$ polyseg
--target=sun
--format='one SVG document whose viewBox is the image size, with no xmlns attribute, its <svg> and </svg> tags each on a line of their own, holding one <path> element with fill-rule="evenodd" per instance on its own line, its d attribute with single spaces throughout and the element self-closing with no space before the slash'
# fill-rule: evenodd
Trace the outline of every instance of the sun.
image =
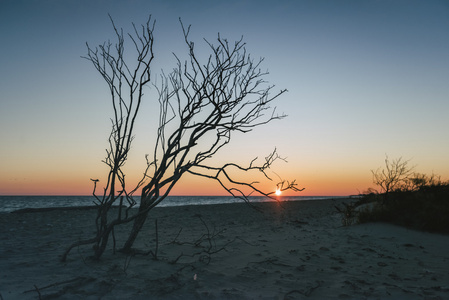
<svg viewBox="0 0 449 300">
<path fill-rule="evenodd" d="M 275 192 L 276 197 L 277 196 L 280 196 L 282 192 L 278 187 Z"/>
</svg>

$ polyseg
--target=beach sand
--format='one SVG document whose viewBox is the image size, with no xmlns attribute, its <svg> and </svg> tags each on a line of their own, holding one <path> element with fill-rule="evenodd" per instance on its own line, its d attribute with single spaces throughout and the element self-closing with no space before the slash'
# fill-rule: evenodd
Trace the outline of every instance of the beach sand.
<svg viewBox="0 0 449 300">
<path fill-rule="evenodd" d="M 344 200 L 315 200 L 283 203 L 283 208 L 275 203 L 261 203 L 255 205 L 263 211 L 259 213 L 245 204 L 232 204 L 157 208 L 153 210 L 135 245 L 139 250 L 156 252 L 155 219 L 158 226 L 157 261 L 151 254 L 130 256 L 120 253 L 113 254 L 112 241 L 100 261 L 90 260 L 91 246 L 74 248 L 65 263 L 60 262 L 60 256 L 68 245 L 79 239 L 93 237 L 95 210 L 58 210 L 41 212 L 0 214 L 0 299 L 175 299 L 449 299 L 449 236 L 421 232 L 381 223 L 341 227 L 341 218 L 333 206 Z M 115 231 L 118 246 L 123 244 L 129 226 Z"/>
</svg>

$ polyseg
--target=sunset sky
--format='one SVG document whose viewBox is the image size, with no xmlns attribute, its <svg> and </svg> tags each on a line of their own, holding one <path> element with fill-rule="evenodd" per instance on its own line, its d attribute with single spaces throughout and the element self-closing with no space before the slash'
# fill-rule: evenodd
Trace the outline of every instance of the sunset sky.
<svg viewBox="0 0 449 300">
<path fill-rule="evenodd" d="M 150 13 L 156 21 L 154 75 L 169 71 L 176 65 L 173 53 L 186 54 L 178 18 L 191 25 L 192 39 L 200 46 L 204 38 L 212 42 L 219 33 L 230 41 L 238 40 L 242 35 L 253 58 L 265 57 L 263 68 L 271 72 L 266 78 L 278 90 L 286 88 L 289 92 L 277 99 L 277 109 L 289 115 L 286 119 L 274 122 L 246 134 L 235 134 L 228 148 L 218 154 L 216 162 L 233 161 L 244 164 L 257 156 L 262 159 L 275 148 L 289 163 L 278 163 L 273 170 L 285 179 L 295 178 L 304 191 L 297 195 L 348 195 L 360 193 L 373 185 L 371 171 L 383 165 L 385 156 L 408 159 L 418 172 L 449 178 L 449 1 L 283 1 L 231 0 L 225 1 L 71 0 L 0 0 L 0 195 L 89 195 L 92 189 L 90 178 L 104 178 L 107 170 L 102 162 L 110 129 L 111 110 L 107 85 L 89 62 L 80 56 L 86 55 L 86 41 L 93 47 L 115 37 L 107 13 L 112 16 L 117 26 L 129 32 L 131 23 L 143 24 Z M 144 116 L 156 106 L 157 99 L 149 97 L 143 107 L 137 125 L 135 142 L 127 169 L 129 178 L 139 178 L 145 166 L 145 154 L 152 151 L 147 142 L 155 139 L 155 133 L 146 130 L 152 121 Z M 225 193 L 214 183 L 189 177 L 181 182 L 174 192 L 178 195 L 220 195 Z"/>
</svg>

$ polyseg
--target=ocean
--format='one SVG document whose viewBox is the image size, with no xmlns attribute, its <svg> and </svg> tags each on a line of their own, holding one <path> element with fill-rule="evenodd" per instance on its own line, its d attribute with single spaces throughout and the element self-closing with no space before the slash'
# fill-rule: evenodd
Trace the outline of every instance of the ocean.
<svg viewBox="0 0 449 300">
<path fill-rule="evenodd" d="M 85 206 L 95 206 L 93 196 L 0 196 L 0 212 L 10 212 L 21 209 L 30 208 L 68 207 Z M 169 196 L 157 206 L 159 207 L 170 206 L 197 205 L 204 205 L 243 202 L 241 199 L 237 199 L 230 196 Z M 326 196 L 280 196 L 279 201 L 286 201 L 317 200 L 326 199 L 343 198 L 338 196 L 334 197 Z M 256 202 L 274 201 L 265 197 L 251 196 L 249 201 Z"/>
</svg>

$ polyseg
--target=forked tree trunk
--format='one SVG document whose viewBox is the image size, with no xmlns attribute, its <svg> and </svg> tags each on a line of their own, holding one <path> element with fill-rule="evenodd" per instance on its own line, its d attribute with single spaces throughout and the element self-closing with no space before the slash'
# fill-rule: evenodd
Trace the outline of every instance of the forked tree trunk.
<svg viewBox="0 0 449 300">
<path fill-rule="evenodd" d="M 272 86 L 265 84 L 264 76 L 269 73 L 259 70 L 263 59 L 253 61 L 245 48 L 245 44 L 241 39 L 232 44 L 218 35 L 218 46 L 205 41 L 210 47 L 211 52 L 205 64 L 200 63 L 194 51 L 194 43 L 189 40 L 190 25 L 187 29 L 181 24 L 185 42 L 188 48 L 188 59 L 183 63 L 176 57 L 177 65 L 168 76 L 162 75 L 162 85 L 158 88 L 160 109 L 157 136 L 153 153 L 154 161 L 147 161 L 147 168 L 142 179 L 131 193 L 125 191 L 125 175 L 121 169 L 127 159 L 132 142 L 134 125 L 143 97 L 143 88 L 150 83 L 150 64 L 153 59 L 153 27 L 149 18 L 141 33 L 134 25 L 134 34 L 129 35 L 137 51 L 137 64 L 134 71 L 125 63 L 123 31 L 116 28 L 112 22 L 118 41 L 115 46 L 108 42 L 94 49 L 88 46 L 88 59 L 104 78 L 110 89 L 115 117 L 112 121 L 112 127 L 105 162 L 110 168 L 110 172 L 102 201 L 97 197 L 100 207 L 100 219 L 97 219 L 97 235 L 91 239 L 72 244 L 62 257 L 64 261 L 70 249 L 79 245 L 94 244 L 95 257 L 100 258 L 106 248 L 109 237 L 116 225 L 133 222 L 133 226 L 121 251 L 130 252 L 136 239 L 146 220 L 150 209 L 163 200 L 184 173 L 214 180 L 233 196 L 248 201 L 247 195 L 241 188 L 257 192 L 267 196 L 273 193 L 265 193 L 255 186 L 256 182 L 242 182 L 231 177 L 232 169 L 244 172 L 261 172 L 270 181 L 266 172 L 276 159 L 281 159 L 275 151 L 267 157 L 261 166 L 256 166 L 253 159 L 248 167 L 242 167 L 234 163 L 226 163 L 220 167 L 214 167 L 207 164 L 214 155 L 230 142 L 232 132 L 249 132 L 254 128 L 277 119 L 285 118 L 284 114 L 279 115 L 270 106 L 275 99 L 287 90 L 281 90 L 278 94 L 271 95 Z M 142 187 L 143 194 L 138 214 L 123 218 L 119 213 L 118 219 L 108 220 L 109 209 L 118 200 L 117 191 L 130 198 L 134 192 Z M 299 192 L 295 182 L 281 181 L 276 186 L 282 190 L 291 189 Z M 154 169 L 154 174 L 146 175 L 150 168 Z M 272 114 L 266 114 L 267 110 L 272 110 Z"/>
<path fill-rule="evenodd" d="M 134 221 L 132 229 L 129 235 L 127 240 L 124 245 L 121 251 L 125 253 L 129 253 L 136 239 L 146 220 L 148 215 L 149 211 L 147 211 L 137 217 Z"/>
<path fill-rule="evenodd" d="M 94 247 L 94 258 L 98 260 L 102 255 L 106 248 L 108 241 L 111 230 L 112 232 L 113 226 L 110 225 L 103 233 L 101 237 L 97 243 Z"/>
</svg>

